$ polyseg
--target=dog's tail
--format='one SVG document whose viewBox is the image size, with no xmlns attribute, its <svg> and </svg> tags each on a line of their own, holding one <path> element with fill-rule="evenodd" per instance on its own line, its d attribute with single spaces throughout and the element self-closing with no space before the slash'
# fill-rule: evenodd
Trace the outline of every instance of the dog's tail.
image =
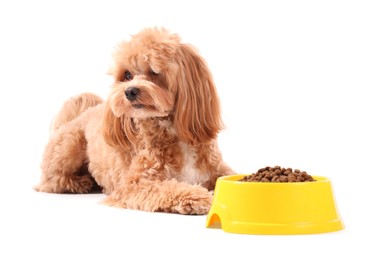
<svg viewBox="0 0 380 260">
<path fill-rule="evenodd" d="M 53 120 L 50 126 L 50 133 L 52 133 L 58 129 L 62 125 L 72 120 L 78 116 L 86 110 L 91 107 L 93 107 L 103 102 L 103 99 L 96 95 L 91 93 L 84 93 L 77 96 L 71 98 L 65 102 L 60 110 Z"/>
</svg>

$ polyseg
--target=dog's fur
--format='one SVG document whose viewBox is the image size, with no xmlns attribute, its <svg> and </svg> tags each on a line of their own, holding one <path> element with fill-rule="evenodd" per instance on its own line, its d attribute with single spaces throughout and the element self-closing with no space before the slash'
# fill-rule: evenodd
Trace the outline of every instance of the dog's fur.
<svg viewBox="0 0 380 260">
<path fill-rule="evenodd" d="M 89 92 L 67 100 L 51 126 L 51 135 L 43 156 L 41 182 L 35 189 L 42 192 L 61 193 L 87 193 L 99 186 L 107 196 L 104 203 L 114 206 L 147 211 L 174 212 L 184 214 L 207 214 L 212 201 L 212 192 L 218 177 L 234 173 L 223 160 L 216 141 L 218 132 L 222 129 L 222 125 L 219 101 L 212 77 L 206 63 L 192 46 L 181 43 L 179 37 L 163 29 L 151 28 L 132 36 L 130 41 L 121 43 L 115 54 L 115 62 L 111 72 L 115 79 L 114 85 L 106 102 Z"/>
</svg>

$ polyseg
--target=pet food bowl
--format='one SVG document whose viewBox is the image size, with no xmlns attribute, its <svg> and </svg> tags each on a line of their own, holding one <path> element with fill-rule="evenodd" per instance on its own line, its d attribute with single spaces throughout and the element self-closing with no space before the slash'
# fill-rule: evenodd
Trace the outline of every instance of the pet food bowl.
<svg viewBox="0 0 380 260">
<path fill-rule="evenodd" d="M 254 182 L 244 182 L 238 181 L 247 175 L 233 175 L 218 178 L 215 189 L 213 202 L 207 217 L 206 226 L 215 228 L 220 227 L 226 232 L 232 233 L 251 234 L 310 234 L 331 232 L 344 229 L 344 225 L 337 210 L 330 181 L 327 177 L 313 176 L 316 181 L 312 182 L 298 182 L 276 183 Z"/>
</svg>

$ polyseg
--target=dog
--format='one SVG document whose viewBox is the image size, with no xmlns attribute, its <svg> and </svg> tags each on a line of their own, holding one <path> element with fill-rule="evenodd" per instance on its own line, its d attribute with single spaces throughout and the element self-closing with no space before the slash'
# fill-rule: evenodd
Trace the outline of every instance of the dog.
<svg viewBox="0 0 380 260">
<path fill-rule="evenodd" d="M 217 142 L 217 135 L 223 128 L 221 117 L 220 103 L 212 76 L 205 61 L 192 45 L 181 42 L 180 37 L 163 28 L 146 28 L 118 46 L 114 55 L 114 64 L 109 73 L 115 78 L 109 96 L 104 100 L 93 93 L 86 93 L 73 97 L 65 102 L 52 123 L 49 139 L 44 151 L 41 166 L 41 183 L 34 188 L 38 191 L 52 193 L 88 193 L 99 187 L 107 196 L 104 200 L 105 205 L 144 211 L 202 215 L 209 211 L 217 178 L 235 173 L 223 160 Z"/>
</svg>

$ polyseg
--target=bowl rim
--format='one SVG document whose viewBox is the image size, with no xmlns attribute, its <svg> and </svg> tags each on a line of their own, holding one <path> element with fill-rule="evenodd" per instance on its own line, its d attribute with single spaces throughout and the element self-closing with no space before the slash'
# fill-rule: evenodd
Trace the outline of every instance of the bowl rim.
<svg viewBox="0 0 380 260">
<path fill-rule="evenodd" d="M 232 183 L 235 183 L 241 185 L 312 185 L 316 183 L 326 182 L 330 182 L 330 180 L 328 177 L 315 175 L 310 175 L 317 181 L 301 182 L 243 182 L 238 180 L 244 177 L 252 174 L 234 174 L 232 175 L 222 176 L 217 179 L 217 181 Z"/>
</svg>

